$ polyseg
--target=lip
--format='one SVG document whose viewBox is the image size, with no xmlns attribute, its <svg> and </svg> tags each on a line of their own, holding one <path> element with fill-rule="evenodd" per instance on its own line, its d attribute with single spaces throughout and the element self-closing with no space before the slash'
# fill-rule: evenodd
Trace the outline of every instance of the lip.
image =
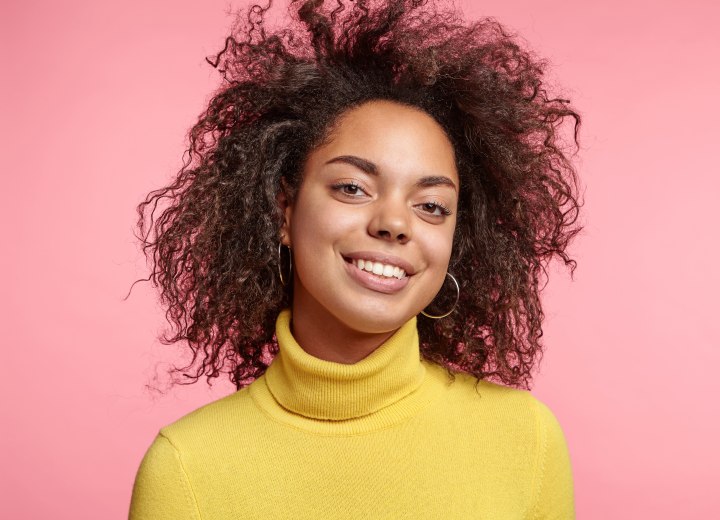
<svg viewBox="0 0 720 520">
<path fill-rule="evenodd" d="M 399 292 L 408 284 L 409 279 L 408 275 L 400 279 L 392 277 L 381 277 L 360 269 L 351 262 L 344 261 L 345 267 L 350 277 L 362 286 L 368 289 L 385 294 L 393 294 Z"/>
<path fill-rule="evenodd" d="M 342 255 L 345 259 L 356 260 L 369 260 L 373 262 L 379 262 L 385 264 L 389 264 L 397 266 L 405 271 L 407 277 L 415 274 L 415 270 L 411 264 L 402 258 L 380 252 L 366 251 L 354 251 L 356 252 L 346 253 Z"/>
</svg>

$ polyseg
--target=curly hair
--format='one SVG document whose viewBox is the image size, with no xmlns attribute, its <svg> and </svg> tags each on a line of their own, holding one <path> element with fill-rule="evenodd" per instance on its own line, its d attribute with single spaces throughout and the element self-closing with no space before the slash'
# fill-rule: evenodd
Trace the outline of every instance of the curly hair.
<svg viewBox="0 0 720 520">
<path fill-rule="evenodd" d="M 460 299 L 454 312 L 440 321 L 418 316 L 421 356 L 446 368 L 452 379 L 457 371 L 510 386 L 530 388 L 533 371 L 542 357 L 543 314 L 539 294 L 550 260 L 557 255 L 574 272 L 577 263 L 565 253 L 569 242 L 580 231 L 577 175 L 568 150 L 578 146 L 579 115 L 566 100 L 550 96 L 543 81 L 547 66 L 492 17 L 466 23 L 458 12 L 424 0 L 350 1 L 290 0 L 290 18 L 275 31 L 265 28 L 266 7 L 255 5 L 237 19 L 220 53 L 206 60 L 221 73 L 223 81 L 190 131 L 182 167 L 171 185 L 151 192 L 137 208 L 143 253 L 154 261 L 149 279 L 160 290 L 167 318 L 178 330 L 172 337 L 161 336 L 164 345 L 186 340 L 193 354 L 190 364 L 170 371 L 185 376 L 175 382 L 187 384 L 226 373 L 239 390 L 262 375 L 278 351 L 274 330 L 277 313 L 292 302 L 292 292 L 281 283 L 278 271 L 278 239 L 282 218 L 276 196 L 284 188 L 290 200 L 297 192 L 306 155 L 329 138 L 342 113 L 369 100 L 388 100 L 423 109 L 444 128 L 455 149 L 461 189 L 450 267 L 461 284 Z M 153 216 L 162 198 L 171 202 L 153 225 Z M 144 209 L 154 204 L 147 224 Z"/>
</svg>

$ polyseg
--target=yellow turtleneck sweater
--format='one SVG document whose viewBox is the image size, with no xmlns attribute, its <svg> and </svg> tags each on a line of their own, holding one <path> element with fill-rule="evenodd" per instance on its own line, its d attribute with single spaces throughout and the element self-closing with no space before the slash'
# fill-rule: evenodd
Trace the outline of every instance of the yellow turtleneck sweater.
<svg viewBox="0 0 720 520">
<path fill-rule="evenodd" d="M 359 363 L 348 365 L 322 360 L 303 351 L 290 332 L 290 310 L 281 312 L 275 325 L 280 351 L 263 375 L 246 388 L 204 406 L 161 429 L 141 461 L 134 484 L 129 516 L 131 520 L 226 519 L 574 519 L 573 488 L 570 461 L 562 430 L 550 410 L 528 392 L 482 381 L 476 393 L 474 377 L 460 372 L 452 384 L 444 368 L 421 359 L 415 317 L 405 324 L 387 341 Z"/>
</svg>

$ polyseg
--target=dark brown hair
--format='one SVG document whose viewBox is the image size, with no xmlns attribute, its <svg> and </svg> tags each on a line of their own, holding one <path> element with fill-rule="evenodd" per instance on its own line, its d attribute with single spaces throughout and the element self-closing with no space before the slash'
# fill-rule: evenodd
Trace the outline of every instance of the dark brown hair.
<svg viewBox="0 0 720 520">
<path fill-rule="evenodd" d="M 182 385 L 226 372 L 239 390 L 262 375 L 278 350 L 273 330 L 278 312 L 291 304 L 291 294 L 281 283 L 278 272 L 278 236 L 282 218 L 276 199 L 283 178 L 291 199 L 300 184 L 303 162 L 308 153 L 324 141 L 342 113 L 371 99 L 387 99 L 423 109 L 443 126 L 455 148 L 461 189 L 450 270 L 460 282 L 461 294 L 455 312 L 437 321 L 418 316 L 422 356 L 454 372 L 461 371 L 508 385 L 529 388 L 533 369 L 540 360 L 543 315 L 539 295 L 548 264 L 555 255 L 574 271 L 576 264 L 565 252 L 570 241 L 579 231 L 578 179 L 563 142 L 564 128 L 569 128 L 569 145 L 577 145 L 580 118 L 566 100 L 550 96 L 543 84 L 545 65 L 492 18 L 465 22 L 457 12 L 422 0 L 351 1 L 295 0 L 289 5 L 290 19 L 274 31 L 265 28 L 267 7 L 253 6 L 238 21 L 219 54 L 208 61 L 221 72 L 224 81 L 189 134 L 189 146 L 183 166 L 171 186 L 151 192 L 138 207 L 138 225 L 145 254 L 154 260 L 149 280 L 161 288 L 161 300 L 177 333 L 160 339 L 165 345 L 186 340 L 193 354 L 190 364 L 172 371 L 183 374 Z M 171 202 L 153 223 L 153 216 L 162 198 Z M 147 224 L 145 209 L 153 207 Z"/>
</svg>

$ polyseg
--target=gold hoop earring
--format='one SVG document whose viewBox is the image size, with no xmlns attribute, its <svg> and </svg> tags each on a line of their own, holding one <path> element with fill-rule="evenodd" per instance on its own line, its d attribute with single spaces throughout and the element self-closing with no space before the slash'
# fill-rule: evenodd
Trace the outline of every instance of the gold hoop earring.
<svg viewBox="0 0 720 520">
<path fill-rule="evenodd" d="M 446 276 L 447 277 L 449 276 L 454 283 L 456 288 L 457 293 L 454 304 L 450 310 L 444 314 L 436 316 L 436 315 L 427 314 L 424 310 L 420 312 L 425 316 L 434 319 L 440 319 L 445 317 L 452 313 L 455 309 L 459 300 L 460 290 L 458 282 L 453 275 L 448 272 L 447 271 Z"/>
<path fill-rule="evenodd" d="M 282 248 L 283 244 L 279 242 L 278 247 L 278 271 L 282 285 L 286 287 L 287 283 L 282 273 Z M 288 256 L 289 260 L 289 273 L 288 277 L 292 275 L 292 256 L 291 251 L 289 246 L 286 246 L 289 252 Z"/>
</svg>

